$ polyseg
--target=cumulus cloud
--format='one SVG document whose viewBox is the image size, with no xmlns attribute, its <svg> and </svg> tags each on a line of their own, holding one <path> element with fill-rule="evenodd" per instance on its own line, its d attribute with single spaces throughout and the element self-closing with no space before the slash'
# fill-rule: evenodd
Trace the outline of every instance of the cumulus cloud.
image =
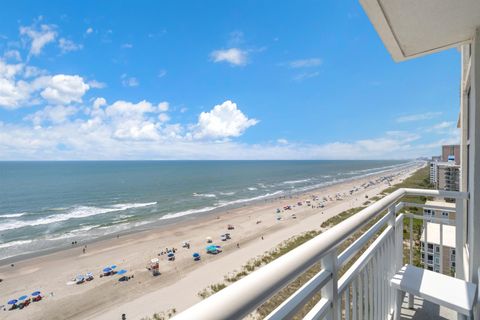
<svg viewBox="0 0 480 320">
<path fill-rule="evenodd" d="M 219 139 L 239 136 L 248 128 L 257 124 L 259 121 L 255 119 L 249 119 L 238 109 L 236 104 L 229 100 L 215 106 L 210 112 L 202 112 L 199 117 L 198 122 L 194 131 L 193 136 L 196 139 L 211 138 Z"/>
<path fill-rule="evenodd" d="M 34 113 L 35 114 L 28 115 L 25 119 L 33 122 L 37 126 L 38 126 L 45 122 L 50 122 L 56 124 L 64 122 L 71 116 L 77 113 L 77 109 L 72 106 L 64 106 L 58 105 L 60 106 L 48 106 L 41 110 Z"/>
<path fill-rule="evenodd" d="M 20 27 L 20 34 L 28 37 L 31 42 L 30 47 L 30 55 L 36 56 L 40 54 L 42 50 L 47 44 L 55 41 L 57 34 L 53 25 L 42 24 L 37 30 L 34 26 L 24 26 Z"/>
<path fill-rule="evenodd" d="M 240 48 L 231 48 L 229 49 L 221 50 L 217 50 L 213 51 L 210 55 L 211 59 L 215 62 L 226 62 L 232 65 L 237 66 L 242 66 L 247 64 L 247 61 L 248 55 L 247 51 L 239 49 Z"/>
<path fill-rule="evenodd" d="M 62 53 L 66 53 L 68 52 L 75 51 L 79 50 L 83 48 L 83 45 L 79 44 L 77 44 L 71 40 L 63 38 L 60 38 L 58 42 L 59 48 L 60 48 Z"/>
<path fill-rule="evenodd" d="M 73 102 L 82 102 L 82 97 L 90 87 L 83 80 L 83 78 L 77 75 L 69 75 L 59 74 L 51 77 L 47 76 L 42 77 L 36 80 L 36 81 L 46 88 L 39 94 L 50 103 L 59 104 L 69 104 Z"/>
<path fill-rule="evenodd" d="M 91 27 L 87 28 L 87 30 L 85 32 L 87 35 L 93 33 L 93 31 L 94 31 L 92 27 Z"/>
<path fill-rule="evenodd" d="M 169 103 L 165 101 L 158 104 L 158 110 L 162 112 L 165 112 L 169 110 Z"/>
<path fill-rule="evenodd" d="M 279 144 L 284 145 L 288 144 L 288 140 L 281 138 L 279 139 L 277 139 L 277 143 Z"/>
</svg>

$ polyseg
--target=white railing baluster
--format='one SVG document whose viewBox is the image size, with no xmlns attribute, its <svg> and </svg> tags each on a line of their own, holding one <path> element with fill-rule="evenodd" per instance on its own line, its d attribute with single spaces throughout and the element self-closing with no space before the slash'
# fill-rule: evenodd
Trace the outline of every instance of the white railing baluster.
<svg viewBox="0 0 480 320">
<path fill-rule="evenodd" d="M 439 229 L 440 227 L 440 251 L 439 256 L 440 268 L 440 272 L 442 275 L 444 271 L 443 268 L 443 223 L 440 222 Z"/>
<path fill-rule="evenodd" d="M 358 299 L 359 311 L 358 309 L 359 320 L 363 320 L 364 319 L 363 310 L 364 297 L 363 294 L 363 280 L 362 273 L 361 270 L 358 276 L 358 281 L 359 295 Z"/>
<path fill-rule="evenodd" d="M 346 290 L 345 303 L 345 318 L 346 320 L 350 320 L 350 285 L 349 285 Z"/>
<path fill-rule="evenodd" d="M 358 297 L 358 288 L 357 284 L 358 282 L 358 278 L 353 280 L 352 289 L 352 320 L 357 320 L 358 318 L 358 305 L 357 301 Z"/>
<path fill-rule="evenodd" d="M 325 284 L 321 290 L 321 297 L 329 300 L 331 304 L 331 309 L 326 315 L 325 319 L 330 320 L 336 319 L 336 314 L 338 299 L 338 288 L 337 279 L 338 275 L 337 264 L 337 255 L 334 249 L 325 256 L 320 260 L 322 269 L 326 270 L 332 274 L 331 280 L 326 284 Z"/>
</svg>

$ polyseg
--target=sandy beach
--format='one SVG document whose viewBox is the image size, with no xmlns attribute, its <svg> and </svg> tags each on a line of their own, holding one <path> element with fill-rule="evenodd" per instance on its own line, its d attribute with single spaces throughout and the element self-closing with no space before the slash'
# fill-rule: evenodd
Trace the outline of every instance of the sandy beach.
<svg viewBox="0 0 480 320">
<path fill-rule="evenodd" d="M 178 312 L 201 300 L 197 293 L 212 284 L 222 281 L 225 274 L 237 270 L 250 259 L 272 249 L 286 239 L 307 231 L 320 229 L 321 222 L 347 209 L 359 206 L 388 187 L 403 180 L 417 170 L 417 166 L 373 175 L 344 182 L 290 197 L 270 199 L 243 207 L 212 214 L 207 214 L 156 229 L 129 234 L 88 244 L 84 254 L 84 244 L 79 244 L 69 249 L 16 262 L 13 267 L 9 264 L 0 266 L 0 306 L 10 299 L 39 290 L 45 295 L 42 301 L 33 303 L 21 310 L 6 311 L 0 310 L 0 319 L 121 319 L 121 315 L 126 314 L 128 320 L 151 316 L 155 313 L 174 309 Z M 100 271 L 108 265 L 117 265 L 117 270 L 126 269 L 128 276 L 135 276 L 128 281 L 119 282 L 119 275 L 99 278 Z M 223 253 L 215 255 L 205 254 L 206 237 L 212 237 L 213 243 L 222 246 Z M 78 274 L 84 274 L 92 271 L 96 279 L 80 284 L 67 284 Z M 146 267 L 152 258 L 159 258 L 161 275 L 154 277 Z M 175 261 L 168 261 L 166 255 L 158 255 L 167 248 L 177 248 Z M 221 241 L 219 236 L 227 232 L 231 234 L 231 240 Z M 199 252 L 202 257 L 200 261 L 192 261 L 193 252 Z M 182 241 L 190 241 L 190 248 L 182 248 Z M 234 226 L 234 230 L 227 230 L 228 223 Z M 291 210 L 282 210 L 286 206 L 292 206 Z M 282 211 L 277 213 L 277 207 Z"/>
</svg>

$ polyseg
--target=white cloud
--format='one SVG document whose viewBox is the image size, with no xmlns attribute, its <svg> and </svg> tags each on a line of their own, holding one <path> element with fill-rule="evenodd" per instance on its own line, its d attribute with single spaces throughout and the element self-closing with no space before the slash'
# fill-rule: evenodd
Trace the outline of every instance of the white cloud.
<svg viewBox="0 0 480 320">
<path fill-rule="evenodd" d="M 37 126 L 38 126 L 45 122 L 51 122 L 55 124 L 61 123 L 66 121 L 69 117 L 77 113 L 77 109 L 72 106 L 64 106 L 58 105 L 60 106 L 48 106 L 43 109 L 32 114 L 24 118 L 33 122 Z"/>
<path fill-rule="evenodd" d="M 7 59 L 11 59 L 17 61 L 22 61 L 22 59 L 19 51 L 17 50 L 9 50 L 4 53 L 4 58 Z"/>
<path fill-rule="evenodd" d="M 170 120 L 170 116 L 166 115 L 168 114 L 162 113 L 158 115 L 158 118 L 160 122 L 165 123 L 163 122 L 168 122 Z"/>
<path fill-rule="evenodd" d="M 69 104 L 73 102 L 82 102 L 82 96 L 90 89 L 89 85 L 84 82 L 82 77 L 75 75 L 74 76 L 70 75 L 59 74 L 51 77 L 47 76 L 41 77 L 35 80 L 36 82 L 40 83 L 40 85 L 45 87 L 40 94 L 42 97 L 50 103 L 59 104 Z"/>
<path fill-rule="evenodd" d="M 20 27 L 20 34 L 28 37 L 31 41 L 30 51 L 30 55 L 34 55 L 35 56 L 40 54 L 44 46 L 49 43 L 54 42 L 57 35 L 54 25 L 50 25 L 42 24 L 37 31 L 33 26 L 28 27 L 24 26 Z"/>
<path fill-rule="evenodd" d="M 315 67 L 319 66 L 322 64 L 322 60 L 319 58 L 308 58 L 310 59 L 305 59 L 295 60 L 288 63 L 288 65 L 292 68 L 296 68 Z"/>
<path fill-rule="evenodd" d="M 158 104 L 158 110 L 162 112 L 165 112 L 169 110 L 169 103 L 165 101 Z"/>
<path fill-rule="evenodd" d="M 289 143 L 288 140 L 281 138 L 279 139 L 277 139 L 277 143 L 280 144 L 285 145 Z"/>
<path fill-rule="evenodd" d="M 107 85 L 105 83 L 97 81 L 98 80 L 92 80 L 88 82 L 88 86 L 89 84 L 90 88 L 101 89 L 106 87 Z"/>
<path fill-rule="evenodd" d="M 215 106 L 210 112 L 202 112 L 199 116 L 198 122 L 194 131 L 193 136 L 196 139 L 210 138 L 219 139 L 239 136 L 248 128 L 257 124 L 259 121 L 255 119 L 249 119 L 238 109 L 236 104 L 229 100 Z"/>
<path fill-rule="evenodd" d="M 87 35 L 93 33 L 93 31 L 94 31 L 92 27 L 91 27 L 87 28 L 87 30 L 85 32 Z"/>
<path fill-rule="evenodd" d="M 217 50 L 213 51 L 210 55 L 213 61 L 216 62 L 226 62 L 232 65 L 238 66 L 242 66 L 247 64 L 247 57 L 248 55 L 246 51 L 236 48 L 232 48 L 228 49 L 222 50 Z"/>
<path fill-rule="evenodd" d="M 317 71 L 315 72 L 307 72 L 298 74 L 293 77 L 293 80 L 298 81 L 302 81 L 311 78 L 317 77 L 320 73 Z"/>
<path fill-rule="evenodd" d="M 133 48 L 133 44 L 129 43 L 125 43 L 120 47 L 128 49 Z"/>
<path fill-rule="evenodd" d="M 99 97 L 95 99 L 93 105 L 94 108 L 97 109 L 103 106 L 107 105 L 106 99 L 103 98 L 103 97 Z"/>
<path fill-rule="evenodd" d="M 125 74 L 122 74 L 121 78 L 122 80 L 121 82 L 124 87 L 134 87 L 139 86 L 139 82 L 137 78 L 133 77 L 129 77 Z"/>
<path fill-rule="evenodd" d="M 60 48 L 62 53 L 66 53 L 68 52 L 75 51 L 79 50 L 83 48 L 83 45 L 79 44 L 77 44 L 74 42 L 70 40 L 64 38 L 60 38 L 58 43 L 59 47 Z"/>
<path fill-rule="evenodd" d="M 396 119 L 396 121 L 400 123 L 405 122 L 409 122 L 425 120 L 431 119 L 439 116 L 443 113 L 441 112 L 429 112 L 425 113 L 419 114 L 414 114 L 401 116 Z"/>
</svg>

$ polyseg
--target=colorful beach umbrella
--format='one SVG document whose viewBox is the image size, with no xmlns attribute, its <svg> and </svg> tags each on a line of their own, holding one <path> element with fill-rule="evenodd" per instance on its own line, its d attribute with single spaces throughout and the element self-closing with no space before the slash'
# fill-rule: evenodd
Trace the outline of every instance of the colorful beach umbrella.
<svg viewBox="0 0 480 320">
<path fill-rule="evenodd" d="M 28 298 L 28 296 L 24 295 L 20 297 L 19 296 L 18 300 L 22 301 Z"/>
<path fill-rule="evenodd" d="M 118 275 L 122 275 L 128 272 L 126 271 L 128 270 L 121 269 L 123 270 L 118 271 L 117 274 Z"/>
<path fill-rule="evenodd" d="M 40 291 L 36 291 L 31 294 L 33 296 L 38 296 L 42 293 Z"/>
<path fill-rule="evenodd" d="M 9 303 L 6 304 L 13 305 L 15 304 L 19 301 L 17 299 L 13 299 L 7 302 Z"/>
</svg>

